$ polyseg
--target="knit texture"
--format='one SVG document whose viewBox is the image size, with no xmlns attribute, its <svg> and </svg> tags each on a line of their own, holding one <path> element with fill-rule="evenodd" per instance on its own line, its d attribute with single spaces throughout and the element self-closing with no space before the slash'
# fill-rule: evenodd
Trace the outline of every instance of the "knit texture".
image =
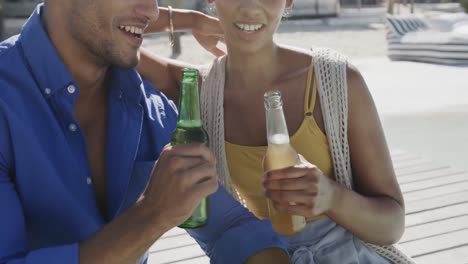
<svg viewBox="0 0 468 264">
<path fill-rule="evenodd" d="M 317 85 L 328 140 L 332 156 L 336 181 L 350 189 L 353 188 L 348 139 L 348 95 L 346 71 L 347 67 L 347 58 L 339 53 L 329 49 L 319 48 L 314 48 L 311 53 L 316 71 Z M 201 108 L 204 126 L 208 133 L 210 140 L 210 147 L 217 159 L 217 169 L 220 182 L 232 196 L 245 205 L 245 202 L 232 185 L 226 157 L 224 139 L 224 109 L 223 105 L 224 99 L 225 75 L 227 56 L 215 59 L 213 63 L 202 68 L 203 83 L 201 91 Z M 395 264 L 416 264 L 413 260 L 393 245 L 385 246 L 379 246 L 366 243 L 366 245 Z"/>
<path fill-rule="evenodd" d="M 215 61 L 211 64 L 201 68 L 201 74 L 203 79 L 201 92 L 200 96 L 202 117 L 204 126 L 208 134 L 210 142 L 210 148 L 216 156 L 217 162 L 217 170 L 219 179 L 221 183 L 230 194 L 244 205 L 245 203 L 233 186 L 230 178 L 225 149 L 224 138 L 224 109 L 223 104 L 224 100 L 225 72 L 227 56 L 223 56 L 214 60 Z"/>
</svg>

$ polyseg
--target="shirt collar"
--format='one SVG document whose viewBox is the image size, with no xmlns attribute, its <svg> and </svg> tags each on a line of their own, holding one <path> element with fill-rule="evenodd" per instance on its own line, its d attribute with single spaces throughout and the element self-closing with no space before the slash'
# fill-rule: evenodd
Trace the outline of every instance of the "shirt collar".
<svg viewBox="0 0 468 264">
<path fill-rule="evenodd" d="M 129 69 L 122 68 L 115 66 L 111 68 L 111 89 L 119 89 L 120 97 L 124 98 L 133 104 L 139 104 L 142 95 L 145 88 L 144 83 L 141 77 L 135 68 Z"/>
<path fill-rule="evenodd" d="M 25 58 L 28 63 L 36 81 L 44 96 L 48 97 L 60 90 L 72 85 L 78 86 L 76 82 L 62 61 L 45 30 L 43 23 L 42 25 L 41 17 L 44 13 L 44 4 L 39 4 L 22 29 L 19 41 L 23 50 Z M 136 69 L 126 69 L 115 66 L 111 68 L 111 89 L 119 89 L 121 95 L 133 103 L 138 104 L 144 88 L 142 80 Z"/>
<path fill-rule="evenodd" d="M 19 40 L 24 53 L 25 58 L 29 65 L 33 75 L 39 87 L 45 96 L 51 95 L 57 91 L 66 87 L 72 84 L 76 85 L 75 81 L 63 63 L 47 34 L 41 20 L 41 16 L 44 12 L 44 4 L 39 4 L 23 27 Z"/>
</svg>

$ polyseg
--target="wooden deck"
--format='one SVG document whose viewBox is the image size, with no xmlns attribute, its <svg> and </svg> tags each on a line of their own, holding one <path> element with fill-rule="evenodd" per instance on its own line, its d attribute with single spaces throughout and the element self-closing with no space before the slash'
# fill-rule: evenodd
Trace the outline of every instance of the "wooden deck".
<svg viewBox="0 0 468 264">
<path fill-rule="evenodd" d="M 406 231 L 399 244 L 400 248 L 409 255 L 419 264 L 468 264 L 468 171 L 437 163 L 403 151 L 392 151 L 392 157 L 400 185 L 405 198 L 406 208 Z M 175 263 L 184 264 L 203 264 L 210 263 L 208 259 L 195 241 L 181 229 L 175 228 L 166 234 L 150 248 L 149 264 Z"/>
</svg>

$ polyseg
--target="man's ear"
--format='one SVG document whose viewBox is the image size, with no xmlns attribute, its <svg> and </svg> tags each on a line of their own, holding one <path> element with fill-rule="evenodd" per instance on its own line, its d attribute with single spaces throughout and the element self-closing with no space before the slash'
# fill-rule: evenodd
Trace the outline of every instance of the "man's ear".
<svg viewBox="0 0 468 264">
<path fill-rule="evenodd" d="M 208 4 L 213 4 L 215 1 L 216 0 L 207 0 Z"/>
<path fill-rule="evenodd" d="M 291 8 L 294 2 L 294 0 L 287 0 L 286 3 L 286 8 Z M 210 0 L 213 1 L 215 0 Z"/>
</svg>

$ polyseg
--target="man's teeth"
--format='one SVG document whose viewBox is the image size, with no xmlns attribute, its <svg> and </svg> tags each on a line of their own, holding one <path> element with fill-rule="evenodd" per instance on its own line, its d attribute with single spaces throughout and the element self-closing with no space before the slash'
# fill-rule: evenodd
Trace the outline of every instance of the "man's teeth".
<svg viewBox="0 0 468 264">
<path fill-rule="evenodd" d="M 244 31 L 251 32 L 257 31 L 263 27 L 263 25 L 261 24 L 249 24 L 235 23 L 236 26 L 240 29 Z"/>
<path fill-rule="evenodd" d="M 121 24 L 120 29 L 125 31 L 129 33 L 136 34 L 140 35 L 144 33 L 142 32 L 145 31 L 141 28 L 136 27 L 132 26 L 126 26 L 122 25 Z"/>
</svg>

